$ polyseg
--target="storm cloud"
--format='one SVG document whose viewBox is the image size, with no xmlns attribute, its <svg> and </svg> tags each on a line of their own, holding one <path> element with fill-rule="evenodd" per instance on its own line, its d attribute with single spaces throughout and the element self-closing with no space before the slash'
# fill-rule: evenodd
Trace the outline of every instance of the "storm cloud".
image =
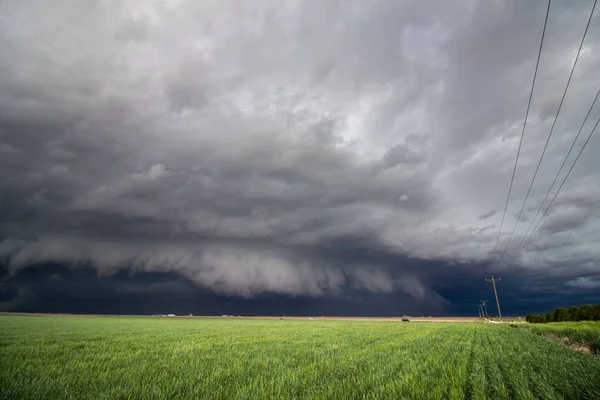
<svg viewBox="0 0 600 400">
<path fill-rule="evenodd" d="M 400 297 L 414 308 L 443 308 L 452 302 L 445 283 L 455 275 L 480 279 L 490 272 L 514 278 L 513 293 L 589 293 L 596 288 L 600 271 L 599 170 L 600 139 L 593 138 L 540 228 L 513 265 L 506 265 L 541 203 L 600 85 L 600 20 L 594 17 L 543 163 L 508 250 L 491 261 L 519 141 L 546 10 L 545 2 L 431 1 L 322 2 L 153 0 L 149 1 L 6 1 L 0 3 L 0 256 L 6 268 L 3 280 L 9 284 L 28 270 L 52 263 L 109 277 L 121 274 L 164 274 L 184 278 L 186 284 L 220 296 L 237 296 L 249 301 L 263 294 L 332 299 L 350 293 Z M 504 250 L 555 115 L 593 2 L 552 2 L 539 73 L 499 250 Z M 582 132 L 586 137 L 600 113 L 597 105 Z M 527 277 L 529 285 L 515 283 Z"/>
</svg>

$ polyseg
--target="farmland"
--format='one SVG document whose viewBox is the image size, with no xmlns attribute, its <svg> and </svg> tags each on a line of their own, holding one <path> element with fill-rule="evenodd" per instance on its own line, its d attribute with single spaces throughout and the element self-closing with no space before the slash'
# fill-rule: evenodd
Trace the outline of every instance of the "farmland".
<svg viewBox="0 0 600 400">
<path fill-rule="evenodd" d="M 563 322 L 553 323 L 531 324 L 520 324 L 514 326 L 524 329 L 526 329 L 535 334 L 549 338 L 575 347 L 580 346 L 593 353 L 600 354 L 600 322 Z"/>
<path fill-rule="evenodd" d="M 330 321 L 118 317 L 45 317 L 0 315 L 0 398 L 73 399 L 98 398 L 214 398 L 221 399 L 350 398 L 479 399 L 490 398 L 557 399 L 600 398 L 600 358 L 570 349 L 527 331 L 504 325 L 469 323 Z"/>
</svg>

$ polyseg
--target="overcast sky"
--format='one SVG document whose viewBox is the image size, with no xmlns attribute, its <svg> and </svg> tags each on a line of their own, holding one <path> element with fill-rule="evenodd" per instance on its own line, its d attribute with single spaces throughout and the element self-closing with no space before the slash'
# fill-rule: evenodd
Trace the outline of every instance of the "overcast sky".
<svg viewBox="0 0 600 400">
<path fill-rule="evenodd" d="M 331 313 L 474 313 L 479 300 L 493 295 L 483 278 L 492 274 L 503 277 L 501 293 L 509 311 L 524 312 L 584 301 L 599 301 L 600 283 L 600 138 L 593 137 L 544 221 L 514 265 L 491 261 L 521 134 L 546 11 L 546 1 L 190 1 L 180 0 L 78 1 L 7 0 L 0 3 L 0 252 L 1 266 L 0 310 L 33 309 L 60 297 L 54 311 L 81 303 L 80 312 L 150 312 L 156 299 L 196 312 L 305 313 L 320 307 Z M 520 221 L 516 220 L 560 102 L 593 2 L 552 1 L 540 66 L 511 197 L 496 260 L 501 260 L 514 224 L 518 222 L 508 249 L 512 255 L 539 207 L 600 86 L 600 10 L 595 13 L 548 148 Z M 568 162 L 569 166 L 600 115 L 600 102 L 594 107 Z"/>
</svg>

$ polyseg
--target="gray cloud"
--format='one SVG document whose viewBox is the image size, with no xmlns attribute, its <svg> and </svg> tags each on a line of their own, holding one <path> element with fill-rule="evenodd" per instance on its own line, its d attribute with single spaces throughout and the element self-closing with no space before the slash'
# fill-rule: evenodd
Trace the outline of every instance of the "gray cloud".
<svg viewBox="0 0 600 400">
<path fill-rule="evenodd" d="M 492 210 L 488 212 L 479 216 L 478 219 L 480 220 L 484 220 L 489 218 L 496 214 L 499 211 L 493 210 Z"/>
<path fill-rule="evenodd" d="M 591 217 L 585 210 L 574 208 L 566 209 L 562 208 L 551 214 L 546 218 L 541 226 L 541 230 L 547 233 L 553 233 L 566 231 L 576 229 L 584 225 L 588 221 L 590 221 Z"/>
<path fill-rule="evenodd" d="M 579 277 L 574 279 L 567 282 L 567 285 L 577 289 L 589 290 L 600 289 L 600 280 L 595 279 L 588 277 Z"/>
<path fill-rule="evenodd" d="M 63 1 L 58 3 L 6 1 L 0 5 L 0 147 L 0 233 L 0 253 L 14 270 L 45 261 L 95 265 L 104 274 L 125 268 L 174 271 L 216 292 L 250 297 L 265 292 L 318 296 L 351 287 L 377 293 L 403 292 L 421 301 L 444 302 L 430 287 L 435 280 L 409 266 L 378 262 L 326 260 L 315 249 L 344 238 L 367 239 L 394 255 L 466 263 L 485 263 L 493 249 L 516 152 L 545 11 L 544 4 L 469 2 L 370 3 L 326 4 L 259 1 L 250 3 L 153 0 L 121 3 Z M 552 212 L 514 267 L 534 271 L 555 268 L 558 262 L 580 272 L 598 267 L 599 254 L 592 244 L 600 238 L 596 152 L 600 151 L 600 141 L 592 141 Z M 553 118 L 589 9 L 588 4 L 555 3 L 552 9 L 539 77 L 500 248 L 504 249 Z M 519 242 L 544 195 L 599 85 L 600 59 L 593 50 L 600 40 L 600 32 L 593 24 L 538 179 L 513 240 Z"/>
</svg>

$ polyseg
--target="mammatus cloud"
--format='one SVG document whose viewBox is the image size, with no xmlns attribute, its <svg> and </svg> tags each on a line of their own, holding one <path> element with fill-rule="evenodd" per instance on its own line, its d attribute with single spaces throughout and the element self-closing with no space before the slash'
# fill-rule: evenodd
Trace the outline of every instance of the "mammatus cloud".
<svg viewBox="0 0 600 400">
<path fill-rule="evenodd" d="M 546 5 L 515 2 L 374 2 L 327 3 L 258 1 L 245 4 L 226 1 L 151 1 L 117 2 L 3 2 L 0 7 L 0 173 L 0 256 L 13 271 L 46 261 L 95 266 L 102 275 L 124 269 L 174 272 L 218 293 L 250 297 L 264 292 L 316 296 L 339 293 L 348 288 L 386 294 L 399 291 L 419 301 L 444 303 L 434 289 L 449 269 L 489 265 L 517 149 Z M 510 270 L 534 274 L 543 271 L 586 279 L 600 269 L 598 207 L 598 140 L 592 140 L 541 229 Z M 555 3 L 552 7 L 541 65 L 500 249 L 504 248 L 558 105 L 592 3 Z M 556 172 L 600 84 L 599 32 L 595 17 L 538 178 L 508 251 L 516 248 Z M 440 260 L 444 270 L 425 272 L 402 260 Z M 344 257 L 343 241 L 362 244 L 361 260 Z M 597 108 L 589 121 L 600 116 Z"/>
</svg>

